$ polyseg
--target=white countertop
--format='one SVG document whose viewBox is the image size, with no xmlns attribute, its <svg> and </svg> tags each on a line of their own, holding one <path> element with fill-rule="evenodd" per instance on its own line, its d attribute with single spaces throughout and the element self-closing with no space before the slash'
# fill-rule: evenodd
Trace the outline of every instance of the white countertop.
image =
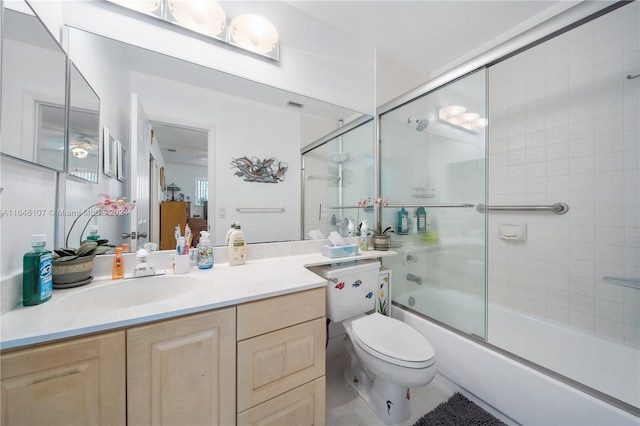
<svg viewBox="0 0 640 426">
<path fill-rule="evenodd" d="M 193 266 L 188 274 L 120 280 L 94 280 L 90 284 L 72 289 L 54 290 L 52 299 L 38 306 L 18 307 L 0 316 L 0 349 L 9 349 L 92 333 L 133 326 L 144 323 L 238 304 L 254 300 L 325 286 L 327 281 L 305 268 L 311 266 L 397 255 L 393 251 L 375 251 L 371 250 L 352 257 L 331 259 L 318 254 L 309 254 L 279 257 L 250 261 L 243 265 L 231 266 L 225 263 L 215 265 L 211 270 L 199 270 Z M 159 292 L 149 296 L 158 300 L 152 303 L 136 304 L 137 295 L 134 286 L 138 280 L 146 280 L 142 288 L 153 288 L 146 284 L 158 283 L 190 287 L 181 294 L 163 299 Z M 117 285 L 124 285 L 129 289 L 122 294 L 133 306 L 110 308 L 107 299 L 118 302 L 118 297 L 110 297 L 118 291 Z M 94 292 L 90 303 L 74 305 L 74 299 L 83 300 L 83 292 Z M 160 285 L 158 289 L 166 289 L 168 285 Z M 167 281 L 178 277 L 174 284 Z M 101 300 L 94 300 L 104 298 L 104 308 Z"/>
</svg>

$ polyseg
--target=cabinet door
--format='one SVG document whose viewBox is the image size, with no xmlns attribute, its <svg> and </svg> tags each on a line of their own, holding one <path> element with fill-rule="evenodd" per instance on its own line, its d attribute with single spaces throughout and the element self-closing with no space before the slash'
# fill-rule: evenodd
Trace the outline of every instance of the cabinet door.
<svg viewBox="0 0 640 426">
<path fill-rule="evenodd" d="M 325 377 L 323 376 L 315 380 L 292 390 L 239 414 L 237 424 L 244 426 L 255 426 L 310 425 L 316 426 L 325 424 Z"/>
<path fill-rule="evenodd" d="M 125 331 L 120 331 L 96 336 L 77 339 L 3 354 L 0 358 L 2 387 L 1 392 L 2 418 L 0 422 L 4 425 L 122 425 L 126 422 L 125 357 Z"/>
<path fill-rule="evenodd" d="M 127 413 L 129 425 L 235 425 L 235 372 L 236 334 L 235 307 L 233 307 L 128 329 L 127 334 Z"/>
<path fill-rule="evenodd" d="M 326 323 L 325 317 L 238 342 L 238 411 L 240 412 L 321 376 L 325 375 L 325 343 Z"/>
</svg>

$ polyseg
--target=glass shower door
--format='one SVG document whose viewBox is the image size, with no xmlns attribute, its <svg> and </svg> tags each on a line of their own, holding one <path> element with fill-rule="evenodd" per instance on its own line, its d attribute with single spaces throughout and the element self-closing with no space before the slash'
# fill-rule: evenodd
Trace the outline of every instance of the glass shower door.
<svg viewBox="0 0 640 426">
<path fill-rule="evenodd" d="M 484 338 L 486 334 L 485 214 L 477 212 L 474 206 L 485 202 L 486 118 L 486 71 L 482 69 L 413 100 L 380 116 L 380 160 L 381 196 L 389 202 L 389 206 L 382 209 L 381 224 L 383 228 L 393 227 L 392 246 L 400 255 L 384 259 L 383 264 L 393 269 L 393 301 L 403 306 L 464 332 Z M 422 227 L 419 216 L 426 212 L 426 228 Z"/>
<path fill-rule="evenodd" d="M 303 186 L 303 239 L 326 238 L 334 230 L 344 237 L 355 236 L 359 224 L 366 218 L 372 227 L 373 219 L 373 207 L 359 207 L 363 200 L 373 199 L 373 163 L 374 121 L 370 118 L 360 124 L 346 128 L 344 132 L 323 142 L 313 148 L 303 152 L 304 181 Z"/>
</svg>

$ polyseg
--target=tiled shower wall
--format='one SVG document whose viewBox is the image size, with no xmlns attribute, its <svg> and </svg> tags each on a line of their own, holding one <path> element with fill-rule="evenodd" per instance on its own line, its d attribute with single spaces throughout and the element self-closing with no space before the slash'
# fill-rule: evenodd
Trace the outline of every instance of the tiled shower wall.
<svg viewBox="0 0 640 426">
<path fill-rule="evenodd" d="M 603 276 L 640 278 L 640 203 L 639 166 L 640 78 L 626 79 L 627 74 L 640 74 L 639 46 L 640 31 L 639 2 L 634 2 L 489 68 L 489 204 L 500 205 L 567 203 L 570 207 L 568 214 L 493 212 L 489 214 L 489 300 L 515 309 L 638 345 L 640 333 L 640 289 L 605 283 Z M 526 240 L 506 240 L 498 237 L 501 224 L 526 225 Z"/>
</svg>

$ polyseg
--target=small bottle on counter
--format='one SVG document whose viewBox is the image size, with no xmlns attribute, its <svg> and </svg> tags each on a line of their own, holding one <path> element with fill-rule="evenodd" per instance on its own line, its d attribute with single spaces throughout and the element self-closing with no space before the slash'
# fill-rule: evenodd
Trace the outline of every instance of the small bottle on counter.
<svg viewBox="0 0 640 426">
<path fill-rule="evenodd" d="M 209 239 L 210 233 L 206 231 L 200 231 L 201 236 L 197 248 L 197 265 L 198 269 L 208 269 L 212 268 L 214 261 L 213 252 L 213 248 Z"/>
<path fill-rule="evenodd" d="M 235 229 L 231 234 L 229 238 L 228 247 L 228 261 L 230 266 L 237 265 L 241 265 L 245 263 L 246 259 L 246 243 L 244 233 L 242 232 L 240 222 L 236 222 Z"/>
<path fill-rule="evenodd" d="M 32 251 L 25 254 L 23 258 L 23 306 L 37 305 L 45 302 L 51 298 L 53 281 L 52 282 L 53 264 L 52 252 L 45 249 L 46 241 L 46 234 L 34 234 L 31 238 Z"/>
<path fill-rule="evenodd" d="M 123 248 L 118 246 L 115 250 L 115 255 L 113 263 L 112 272 L 112 280 L 120 279 L 124 279 L 124 269 Z"/>
</svg>

